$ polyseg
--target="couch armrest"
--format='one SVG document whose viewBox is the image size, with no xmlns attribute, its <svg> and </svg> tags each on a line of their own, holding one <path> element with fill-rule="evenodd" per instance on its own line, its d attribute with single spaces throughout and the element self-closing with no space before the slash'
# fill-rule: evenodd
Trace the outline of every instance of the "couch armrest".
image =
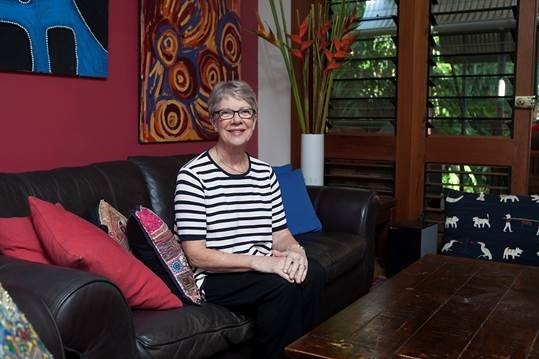
<svg viewBox="0 0 539 359">
<path fill-rule="evenodd" d="M 380 205 L 379 198 L 376 193 L 365 189 L 347 187 L 313 186 L 308 186 L 308 191 L 315 210 L 322 224 L 323 231 L 334 232 L 345 232 L 362 235 L 366 238 L 374 238 L 376 223 L 376 218 Z"/>
<path fill-rule="evenodd" d="M 49 309 L 58 328 L 65 350 L 77 353 L 86 359 L 93 358 L 136 358 L 136 348 L 134 340 L 134 332 L 130 309 L 118 288 L 113 284 L 104 278 L 90 273 L 56 266 L 39 264 L 0 255 L 0 281 L 8 287 L 13 286 L 23 288 L 41 299 Z"/>
</svg>

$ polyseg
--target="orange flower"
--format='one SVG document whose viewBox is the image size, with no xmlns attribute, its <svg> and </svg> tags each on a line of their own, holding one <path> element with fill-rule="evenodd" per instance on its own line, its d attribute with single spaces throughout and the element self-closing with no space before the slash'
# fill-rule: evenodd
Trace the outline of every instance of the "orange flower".
<svg viewBox="0 0 539 359">
<path fill-rule="evenodd" d="M 292 34 L 288 32 L 283 0 L 268 0 L 271 9 L 275 31 L 267 30 L 257 15 L 258 24 L 257 35 L 272 44 L 278 47 L 282 55 L 290 83 L 293 101 L 296 110 L 301 133 L 324 133 L 326 129 L 327 114 L 333 83 L 333 71 L 339 68 L 350 55 L 353 43 L 357 40 L 356 30 L 359 19 L 356 14 L 358 6 L 357 0 L 342 1 L 337 5 L 333 6 L 330 13 L 330 1 L 317 1 L 312 3 L 306 16 L 301 18 L 297 17 L 299 23 L 297 33 Z"/>
<path fill-rule="evenodd" d="M 273 45 L 278 47 L 280 46 L 279 42 L 274 34 L 271 30 L 272 29 L 266 30 L 264 25 L 261 20 L 259 15 L 257 12 L 256 16 L 257 20 L 257 29 L 256 34 Z"/>
<path fill-rule="evenodd" d="M 335 61 L 330 61 L 324 70 L 324 73 L 327 74 L 336 69 L 340 67 L 341 65 L 341 64 Z"/>
</svg>

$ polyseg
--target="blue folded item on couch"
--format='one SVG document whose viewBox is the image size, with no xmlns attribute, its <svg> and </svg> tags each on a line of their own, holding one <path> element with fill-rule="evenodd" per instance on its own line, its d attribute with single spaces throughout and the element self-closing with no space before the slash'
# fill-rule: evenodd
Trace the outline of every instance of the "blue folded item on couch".
<svg viewBox="0 0 539 359">
<path fill-rule="evenodd" d="M 441 250 L 441 254 L 504 262 L 539 266 L 539 196 L 501 195 L 489 195 L 451 191 L 447 191 L 445 195 L 445 226 L 444 239 Z"/>
<path fill-rule="evenodd" d="M 298 235 L 304 233 L 321 231 L 322 227 L 321 223 L 315 212 L 309 197 L 301 170 L 293 170 L 290 164 L 285 166 L 273 167 L 275 173 L 279 182 L 285 212 L 289 230 L 294 235 Z"/>
</svg>

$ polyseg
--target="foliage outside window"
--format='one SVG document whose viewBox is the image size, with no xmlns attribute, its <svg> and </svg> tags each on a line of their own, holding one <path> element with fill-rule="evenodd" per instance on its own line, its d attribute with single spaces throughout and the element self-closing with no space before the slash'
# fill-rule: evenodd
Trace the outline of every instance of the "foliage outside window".
<svg viewBox="0 0 539 359">
<path fill-rule="evenodd" d="M 396 63 L 397 47 L 395 41 L 397 31 L 396 27 L 397 5 L 394 0 L 370 0 L 360 2 L 357 11 L 360 18 L 358 39 L 352 46 L 352 53 L 348 60 L 342 67 L 335 71 L 333 92 L 331 97 L 328 118 L 330 128 L 334 131 L 343 131 L 354 130 L 366 133 L 385 133 L 394 134 L 396 111 Z M 334 4 L 341 1 L 333 1 Z"/>
</svg>

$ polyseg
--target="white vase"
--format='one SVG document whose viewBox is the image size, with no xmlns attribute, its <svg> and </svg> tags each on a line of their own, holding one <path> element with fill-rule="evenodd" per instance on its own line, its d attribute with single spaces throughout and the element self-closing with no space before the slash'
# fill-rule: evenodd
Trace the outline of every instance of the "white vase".
<svg viewBox="0 0 539 359">
<path fill-rule="evenodd" d="M 317 186 L 322 186 L 324 182 L 324 134 L 301 134 L 301 167 L 306 185 Z"/>
</svg>

